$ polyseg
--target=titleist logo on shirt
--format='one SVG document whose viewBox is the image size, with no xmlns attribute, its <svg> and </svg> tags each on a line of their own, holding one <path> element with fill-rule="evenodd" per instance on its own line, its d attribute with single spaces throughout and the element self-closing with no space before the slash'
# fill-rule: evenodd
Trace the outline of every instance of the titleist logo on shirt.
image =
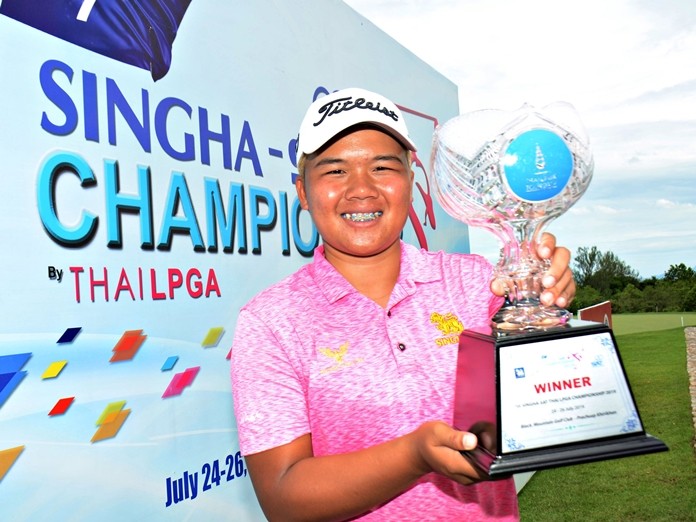
<svg viewBox="0 0 696 522">
<path fill-rule="evenodd" d="M 375 103 L 362 98 L 353 99 L 352 95 L 347 97 L 341 98 L 329 102 L 319 108 L 318 112 L 322 117 L 312 125 L 316 127 L 329 117 L 336 114 L 355 109 L 360 109 L 376 111 L 396 121 L 399 119 L 397 114 L 393 111 L 385 107 L 382 107 L 380 102 Z"/>
</svg>

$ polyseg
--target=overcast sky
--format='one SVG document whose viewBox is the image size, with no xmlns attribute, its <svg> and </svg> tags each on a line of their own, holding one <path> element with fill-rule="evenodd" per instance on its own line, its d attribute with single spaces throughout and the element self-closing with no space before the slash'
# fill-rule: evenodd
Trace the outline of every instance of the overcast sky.
<svg viewBox="0 0 696 522">
<path fill-rule="evenodd" d="M 696 0 L 588 0 L 572 2 L 553 0 L 345 0 L 347 4 L 458 85 L 461 113 L 485 108 L 515 109 L 526 102 L 539 107 L 558 100 L 573 103 L 588 129 L 595 158 L 594 178 L 583 199 L 548 227 L 570 249 L 595 246 L 604 252 L 611 251 L 643 277 L 661 276 L 673 263 L 696 267 Z M 496 261 L 499 244 L 488 232 L 472 231 L 472 249 Z"/>
</svg>

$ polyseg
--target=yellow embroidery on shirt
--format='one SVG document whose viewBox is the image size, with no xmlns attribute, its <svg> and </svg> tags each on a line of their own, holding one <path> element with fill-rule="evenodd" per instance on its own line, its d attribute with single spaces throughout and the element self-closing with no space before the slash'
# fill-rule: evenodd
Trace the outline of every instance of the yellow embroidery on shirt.
<svg viewBox="0 0 696 522">
<path fill-rule="evenodd" d="M 348 343 L 343 343 L 339 348 L 335 350 L 329 347 L 323 348 L 319 348 L 320 353 L 324 354 L 328 357 L 333 358 L 338 363 L 342 363 L 345 356 L 348 350 Z"/>
<path fill-rule="evenodd" d="M 459 340 L 459 335 L 464 330 L 464 326 L 457 316 L 450 312 L 443 314 L 437 312 L 433 312 L 430 317 L 431 323 L 435 324 L 438 330 L 445 335 L 435 340 L 437 346 L 443 346 L 451 344 L 458 344 Z"/>
<path fill-rule="evenodd" d="M 349 343 L 347 342 L 341 345 L 336 350 L 329 347 L 322 347 L 318 348 L 319 352 L 334 362 L 332 365 L 321 370 L 320 374 L 325 374 L 335 372 L 343 368 L 350 367 L 363 362 L 362 358 L 347 360 L 345 358 L 348 353 Z"/>
</svg>

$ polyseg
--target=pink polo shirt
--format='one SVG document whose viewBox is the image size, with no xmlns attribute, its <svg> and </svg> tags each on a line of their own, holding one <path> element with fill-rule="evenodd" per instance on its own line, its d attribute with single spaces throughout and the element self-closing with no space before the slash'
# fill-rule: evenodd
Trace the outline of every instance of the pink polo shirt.
<svg viewBox="0 0 696 522">
<path fill-rule="evenodd" d="M 300 436 L 311 432 L 314 456 L 353 451 L 375 445 L 413 431 L 424 422 L 437 419 L 452 423 L 456 359 L 459 333 L 465 328 L 486 327 L 503 301 L 488 290 L 492 268 L 481 256 L 427 252 L 402 242 L 401 271 L 386 310 L 357 292 L 325 259 L 321 245 L 315 252 L 314 261 L 258 295 L 240 310 L 232 352 L 232 383 L 241 452 L 249 455 L 288 443 Z M 360 520 L 445 520 L 518 519 L 516 492 L 512 479 L 464 486 L 433 472 L 394 499 Z"/>
</svg>

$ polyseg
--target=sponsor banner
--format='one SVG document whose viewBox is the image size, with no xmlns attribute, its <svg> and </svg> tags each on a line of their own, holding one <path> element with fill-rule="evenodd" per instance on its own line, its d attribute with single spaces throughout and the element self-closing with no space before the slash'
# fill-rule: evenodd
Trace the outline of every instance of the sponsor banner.
<svg viewBox="0 0 696 522">
<path fill-rule="evenodd" d="M 358 86 L 384 93 L 402 107 L 417 146 L 414 203 L 403 238 L 426 248 L 468 252 L 468 231 L 438 209 L 425 176 L 434 125 L 457 114 L 457 87 L 339 1 L 258 2 L 73 0 L 64 2 L 5 0 L 0 2 L 1 138 L 0 283 L 0 511 L 6 520 L 210 520 L 213 516 L 253 521 L 262 518 L 237 441 L 229 374 L 229 353 L 238 309 L 254 294 L 309 261 L 319 238 L 307 213 L 300 210 L 293 185 L 296 174 L 295 139 L 304 110 L 314 98 L 341 87 Z"/>
</svg>

